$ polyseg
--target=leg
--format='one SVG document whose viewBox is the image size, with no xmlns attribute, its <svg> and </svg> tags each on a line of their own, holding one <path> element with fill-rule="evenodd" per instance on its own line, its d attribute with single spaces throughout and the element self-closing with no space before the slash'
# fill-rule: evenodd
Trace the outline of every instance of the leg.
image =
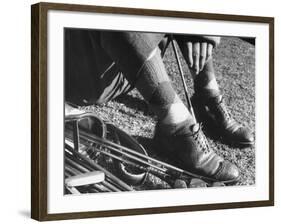
<svg viewBox="0 0 281 224">
<path fill-rule="evenodd" d="M 228 142 L 244 146 L 252 145 L 254 143 L 254 139 L 249 129 L 241 126 L 232 118 L 225 105 L 216 80 L 215 75 L 212 58 L 210 58 L 206 63 L 202 71 L 197 74 L 191 68 L 190 71 L 194 79 L 194 83 L 195 95 L 193 98 L 193 105 L 197 107 L 197 111 L 202 115 L 206 115 L 213 121 L 220 131 L 222 137 L 224 137 Z M 186 42 L 187 40 L 183 37 L 179 37 L 178 42 L 184 57 L 188 63 L 187 46 Z"/>
<path fill-rule="evenodd" d="M 210 147 L 201 129 L 200 125 L 195 124 L 191 115 L 174 90 L 171 84 L 163 63 L 158 47 L 154 46 L 150 42 L 149 35 L 135 34 L 130 35 L 129 33 L 124 34 L 107 32 L 102 39 L 102 45 L 105 50 L 120 67 L 122 71 L 128 80 L 133 83 L 149 104 L 158 117 L 158 123 L 156 127 L 155 140 L 161 145 L 161 149 L 169 152 L 171 156 L 175 158 L 178 164 L 183 168 L 202 176 L 207 180 L 212 181 L 219 181 L 232 182 L 236 181 L 239 176 L 239 172 L 236 166 L 218 156 Z"/>
<path fill-rule="evenodd" d="M 227 141 L 236 145 L 245 146 L 251 145 L 255 142 L 251 132 L 248 128 L 242 126 L 233 119 L 224 102 L 217 83 L 215 76 L 215 72 L 213 66 L 213 62 L 211 58 L 206 64 L 203 70 L 194 78 L 195 94 L 193 98 L 194 105 L 196 106 L 199 113 L 206 116 L 207 115 L 219 129 L 221 136 L 225 138 Z"/>
<path fill-rule="evenodd" d="M 100 31 L 95 31 L 72 29 L 66 29 L 65 32 L 65 96 L 67 101 L 75 105 L 90 105 L 96 103 L 100 104 L 105 103 L 115 98 L 124 93 L 128 92 L 132 87 L 126 79 L 116 64 L 104 51 L 101 47 L 100 40 Z"/>
<path fill-rule="evenodd" d="M 176 124 L 188 120 L 193 120 L 189 112 L 172 88 L 171 84 L 160 55 L 160 51 L 157 46 L 163 36 L 156 37 L 152 34 L 146 34 L 134 32 L 104 32 L 101 36 L 101 42 L 103 47 L 108 54 L 115 61 L 131 84 L 137 88 L 144 98 L 149 104 L 161 123 L 169 125 L 174 123 Z M 177 111 L 183 111 L 180 113 Z"/>
</svg>

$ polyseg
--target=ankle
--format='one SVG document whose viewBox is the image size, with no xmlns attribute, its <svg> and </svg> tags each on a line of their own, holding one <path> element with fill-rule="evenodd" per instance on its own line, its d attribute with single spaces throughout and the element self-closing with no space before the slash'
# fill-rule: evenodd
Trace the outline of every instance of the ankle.
<svg viewBox="0 0 281 224">
<path fill-rule="evenodd" d="M 161 134 L 168 135 L 178 135 L 190 133 L 190 127 L 196 124 L 193 118 L 189 119 L 187 119 L 179 123 L 163 123 L 162 121 L 158 121 L 157 126 L 156 128 L 158 132 L 161 132 Z"/>
<path fill-rule="evenodd" d="M 159 117 L 159 120 L 164 124 L 171 125 L 180 123 L 186 120 L 191 120 L 192 118 L 192 116 L 188 110 L 182 102 L 178 102 L 170 105 L 165 114 L 165 116 L 161 117 Z"/>
<path fill-rule="evenodd" d="M 196 88 L 195 91 L 195 95 L 193 95 L 197 98 L 199 98 L 202 103 L 205 103 L 211 99 L 218 98 L 216 97 L 221 97 L 221 93 L 220 90 L 211 89 L 199 88 L 201 89 Z"/>
<path fill-rule="evenodd" d="M 221 94 L 220 93 L 219 87 L 214 74 L 210 75 L 203 74 L 199 74 L 203 77 L 197 77 L 194 81 L 194 87 L 196 95 L 201 96 L 199 97 L 205 99 L 208 98 L 216 97 Z M 211 77 L 208 77 L 209 76 Z"/>
</svg>

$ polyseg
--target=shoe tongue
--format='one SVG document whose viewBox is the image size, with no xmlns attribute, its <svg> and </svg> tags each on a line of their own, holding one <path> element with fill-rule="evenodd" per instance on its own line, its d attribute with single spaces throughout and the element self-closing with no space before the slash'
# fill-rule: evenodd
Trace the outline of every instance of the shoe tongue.
<svg viewBox="0 0 281 224">
<path fill-rule="evenodd" d="M 190 131 L 193 133 L 198 132 L 198 131 L 200 128 L 200 124 L 198 123 L 195 124 L 190 126 Z"/>
</svg>

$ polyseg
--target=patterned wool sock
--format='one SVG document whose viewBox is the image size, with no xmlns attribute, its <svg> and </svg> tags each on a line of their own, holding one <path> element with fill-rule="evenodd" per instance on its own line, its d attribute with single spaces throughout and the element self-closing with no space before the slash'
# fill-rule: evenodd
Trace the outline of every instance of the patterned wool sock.
<svg viewBox="0 0 281 224">
<path fill-rule="evenodd" d="M 206 63 L 202 71 L 198 74 L 196 75 L 194 71 L 190 70 L 192 76 L 194 80 L 194 88 L 196 95 L 197 96 L 201 98 L 201 99 L 208 100 L 208 98 L 216 97 L 220 95 L 220 91 L 218 85 L 216 81 L 214 68 L 213 65 L 213 60 L 211 57 Z M 186 62 L 188 62 L 187 48 L 186 47 L 185 40 L 182 38 L 178 38 L 177 40 L 182 53 L 184 58 L 185 58 Z"/>
<path fill-rule="evenodd" d="M 194 121 L 190 113 L 178 96 L 174 90 L 171 84 L 162 60 L 160 56 L 160 52 L 158 49 L 153 56 L 146 60 L 144 64 L 139 72 L 137 81 L 135 86 L 149 104 L 151 109 L 155 112 L 158 118 L 158 124 L 161 124 L 161 129 L 165 129 L 165 134 L 172 134 L 176 133 L 178 129 L 180 129 L 184 126 L 188 127 L 192 124 L 194 124 Z"/>
<path fill-rule="evenodd" d="M 156 114 L 160 123 L 165 123 L 166 126 L 176 126 L 181 122 L 190 120 L 191 115 L 177 95 L 172 86 L 161 57 L 160 54 L 160 50 L 157 46 L 159 42 L 158 41 L 156 46 L 153 40 L 158 39 L 156 34 L 142 34 L 135 32 L 104 32 L 101 38 L 101 44 L 107 53 L 116 63 L 128 81 L 137 88 L 144 98 L 149 104 L 151 108 Z M 175 108 L 179 108 L 176 111 Z"/>
<path fill-rule="evenodd" d="M 207 100 L 210 98 L 213 98 L 218 96 L 221 95 L 215 76 L 215 73 L 213 65 L 213 61 L 211 58 L 206 64 L 204 68 L 199 74 L 195 76 L 194 83 L 195 94 L 201 98 Z"/>
</svg>

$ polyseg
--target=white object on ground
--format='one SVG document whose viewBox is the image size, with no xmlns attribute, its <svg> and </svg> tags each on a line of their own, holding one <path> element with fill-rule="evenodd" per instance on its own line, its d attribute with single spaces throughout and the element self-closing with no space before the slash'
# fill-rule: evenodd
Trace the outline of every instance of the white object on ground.
<svg viewBox="0 0 281 224">
<path fill-rule="evenodd" d="M 66 186 L 71 187 L 84 186 L 82 185 L 94 184 L 102 182 L 105 180 L 105 174 L 101 171 L 93 171 L 91 172 L 90 172 L 78 175 L 73 176 L 66 179 L 65 182 Z"/>
<path fill-rule="evenodd" d="M 70 115 L 77 115 L 85 113 L 85 111 L 75 108 L 71 106 L 67 103 L 65 103 L 65 115 L 66 117 Z"/>
</svg>

